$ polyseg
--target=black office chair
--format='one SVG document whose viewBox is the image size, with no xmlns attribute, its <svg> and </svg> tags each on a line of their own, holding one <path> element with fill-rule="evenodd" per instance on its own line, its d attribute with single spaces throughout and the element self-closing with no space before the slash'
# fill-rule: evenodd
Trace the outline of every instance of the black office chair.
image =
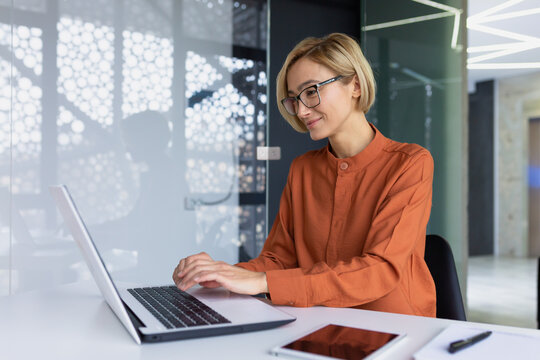
<svg viewBox="0 0 540 360">
<path fill-rule="evenodd" d="M 466 317 L 454 259 L 451 248 L 445 239 L 438 235 L 426 235 L 425 260 L 433 278 L 436 288 L 436 317 L 449 319 L 466 321 Z"/>
</svg>

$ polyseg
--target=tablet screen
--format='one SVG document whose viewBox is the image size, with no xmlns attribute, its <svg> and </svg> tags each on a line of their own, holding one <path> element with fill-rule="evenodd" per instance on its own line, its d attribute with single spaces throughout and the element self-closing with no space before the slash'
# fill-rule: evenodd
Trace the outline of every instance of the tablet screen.
<svg viewBox="0 0 540 360">
<path fill-rule="evenodd" d="M 293 352 L 313 354 L 329 358 L 349 360 L 364 359 L 399 337 L 399 334 L 388 333 L 356 328 L 330 324 L 292 342 L 282 347 L 282 349 L 292 350 L 292 352 L 284 351 L 290 355 L 299 355 Z"/>
</svg>

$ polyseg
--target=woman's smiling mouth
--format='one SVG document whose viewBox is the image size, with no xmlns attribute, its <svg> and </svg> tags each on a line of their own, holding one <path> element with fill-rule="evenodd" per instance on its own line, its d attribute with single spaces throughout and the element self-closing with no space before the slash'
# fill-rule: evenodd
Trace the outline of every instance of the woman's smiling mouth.
<svg viewBox="0 0 540 360">
<path fill-rule="evenodd" d="M 315 126 L 315 125 L 320 119 L 320 118 L 318 119 L 310 120 L 306 122 L 306 125 L 308 129 L 310 129 Z"/>
</svg>

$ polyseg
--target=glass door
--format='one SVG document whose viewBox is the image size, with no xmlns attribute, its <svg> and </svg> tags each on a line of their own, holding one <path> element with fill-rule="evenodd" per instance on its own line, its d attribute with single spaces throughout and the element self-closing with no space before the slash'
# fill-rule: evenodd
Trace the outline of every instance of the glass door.
<svg viewBox="0 0 540 360">
<path fill-rule="evenodd" d="M 428 232 L 444 236 L 452 246 L 461 280 L 465 284 L 465 268 L 467 255 L 466 200 L 466 156 L 466 118 L 465 113 L 466 89 L 465 50 L 463 45 L 465 28 L 464 0 L 408 0 L 362 1 L 363 10 L 362 44 L 368 58 L 373 66 L 378 87 L 375 105 L 367 116 L 386 136 L 399 141 L 417 143 L 427 148 L 434 158 L 435 168 L 433 191 L 433 203 Z"/>
<path fill-rule="evenodd" d="M 266 144 L 266 73 L 267 5 L 265 0 L 159 0 L 153 1 L 15 0 L 0 2 L 0 63 L 1 71 L 0 114 L 0 195 L 0 294 L 33 290 L 89 277 L 87 269 L 48 192 L 48 185 L 63 183 L 68 186 L 89 230 L 114 278 L 143 283 L 167 283 L 180 257 L 205 250 L 217 259 L 233 263 L 256 255 L 265 237 L 266 162 L 256 161 L 256 147 Z"/>
</svg>

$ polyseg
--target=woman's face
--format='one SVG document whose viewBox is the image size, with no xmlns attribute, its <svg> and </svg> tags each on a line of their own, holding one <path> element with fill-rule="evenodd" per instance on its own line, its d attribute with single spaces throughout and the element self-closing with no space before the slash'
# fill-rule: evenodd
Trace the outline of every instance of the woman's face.
<svg viewBox="0 0 540 360">
<path fill-rule="evenodd" d="M 320 104 L 312 108 L 308 108 L 299 100 L 297 117 L 306 125 L 313 140 L 318 140 L 336 135 L 340 132 L 347 131 L 348 125 L 352 120 L 352 115 L 356 107 L 357 99 L 360 95 L 359 89 L 355 89 L 355 81 L 350 81 L 347 85 L 341 81 L 335 81 L 319 87 L 320 100 Z M 308 87 L 322 82 L 340 75 L 335 73 L 325 66 L 314 62 L 307 58 L 302 58 L 291 66 L 287 74 L 288 96 L 296 96 L 303 90 Z"/>
</svg>

